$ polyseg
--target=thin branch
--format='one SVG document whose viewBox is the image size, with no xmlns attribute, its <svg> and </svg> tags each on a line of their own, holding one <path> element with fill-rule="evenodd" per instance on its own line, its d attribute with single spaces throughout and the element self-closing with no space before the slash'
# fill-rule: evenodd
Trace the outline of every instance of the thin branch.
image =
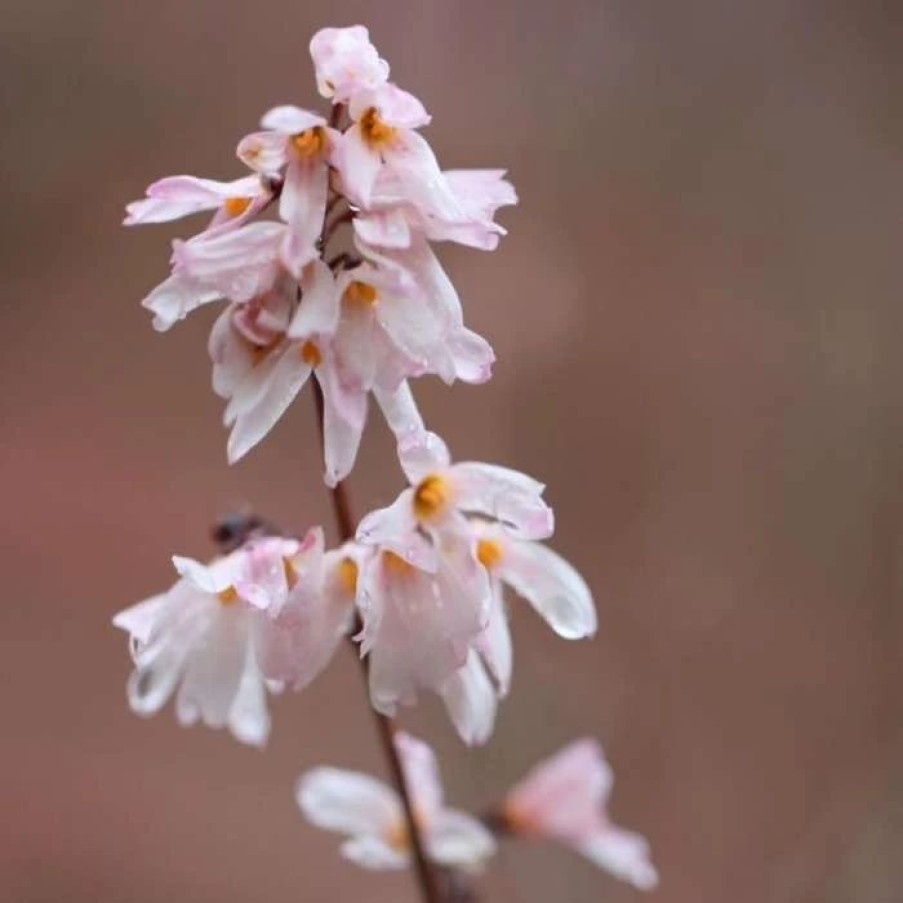
<svg viewBox="0 0 903 903">
<path fill-rule="evenodd" d="M 445 903 L 445 897 L 440 887 L 436 871 L 427 857 L 424 839 L 415 817 L 411 795 L 394 739 L 397 729 L 395 721 L 371 708 L 375 719 L 378 737 L 388 764 L 392 781 L 401 799 L 417 877 L 424 903 Z M 349 541 L 354 537 L 355 525 L 347 493 L 341 481 L 330 491 L 341 542 Z M 325 442 L 323 427 L 324 419 L 324 398 L 318 382 L 314 378 L 313 383 L 321 445 Z M 350 639 L 354 655 L 360 662 L 365 683 L 369 684 L 369 659 L 359 657 L 357 648 Z M 352 636 L 360 632 L 361 625 L 358 617 Z"/>
</svg>

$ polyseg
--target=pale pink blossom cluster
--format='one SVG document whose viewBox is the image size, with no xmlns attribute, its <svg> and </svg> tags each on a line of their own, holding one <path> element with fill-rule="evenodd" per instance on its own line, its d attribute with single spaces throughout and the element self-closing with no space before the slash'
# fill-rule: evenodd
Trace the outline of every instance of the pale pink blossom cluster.
<svg viewBox="0 0 903 903">
<path fill-rule="evenodd" d="M 484 743 L 493 731 L 497 705 L 510 689 L 513 654 L 504 587 L 525 599 L 559 636 L 572 640 L 594 635 L 597 616 L 589 589 L 575 569 L 546 545 L 555 523 L 541 483 L 516 470 L 489 463 L 454 462 L 444 441 L 424 427 L 409 381 L 428 374 L 479 384 L 490 377 L 494 355 L 487 342 L 465 326 L 459 297 L 430 245 L 443 240 L 492 251 L 505 230 L 493 221 L 497 208 L 517 202 L 502 170 L 442 170 L 420 129 L 431 121 L 421 101 L 389 81 L 389 69 L 362 26 L 318 31 L 310 45 L 319 93 L 333 104 L 328 117 L 287 104 L 268 111 L 259 130 L 238 141 L 237 156 L 251 172 L 227 183 L 184 175 L 160 179 L 128 207 L 127 224 L 162 222 L 209 210 L 213 215 L 201 233 L 173 244 L 171 275 L 142 302 L 163 332 L 204 304 L 223 304 L 209 339 L 214 391 L 225 400 L 229 460 L 235 462 L 265 437 L 313 375 L 321 401 L 326 483 L 334 488 L 353 469 L 372 394 L 396 437 L 399 464 L 409 484 L 390 506 L 364 516 L 354 537 L 330 550 L 317 526 L 301 540 L 256 534 L 208 565 L 176 556 L 177 582 L 168 590 L 117 614 L 113 623 L 129 633 L 134 669 L 128 681 L 128 702 L 139 715 L 154 715 L 174 696 L 178 721 L 227 728 L 242 742 L 261 746 L 269 735 L 268 694 L 305 687 L 328 665 L 342 640 L 351 636 L 367 661 L 372 706 L 388 716 L 426 689 L 440 696 L 460 736 L 468 744 Z M 652 886 L 655 874 L 642 840 L 610 826 L 602 812 L 612 776 L 597 747 L 584 742 L 537 770 L 504 804 L 506 831 L 560 839 L 639 887 Z M 298 803 L 314 824 L 346 834 L 345 856 L 370 867 L 399 867 L 408 861 L 410 844 L 399 800 L 390 789 L 363 775 L 322 767 L 299 782 Z M 468 870 L 476 869 L 495 849 L 493 834 L 477 819 L 444 807 L 435 759 L 426 744 L 399 733 L 397 743 L 429 856 L 437 863 Z"/>
</svg>

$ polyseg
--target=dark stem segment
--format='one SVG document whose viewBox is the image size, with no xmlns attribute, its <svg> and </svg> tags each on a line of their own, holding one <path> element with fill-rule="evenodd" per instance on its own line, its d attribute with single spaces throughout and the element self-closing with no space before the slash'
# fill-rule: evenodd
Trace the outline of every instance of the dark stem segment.
<svg viewBox="0 0 903 903">
<path fill-rule="evenodd" d="M 401 798 L 407 830 L 422 898 L 425 903 L 444 903 L 445 897 L 440 887 L 436 872 L 426 853 L 424 840 L 416 820 L 411 797 L 400 758 L 393 739 L 398 728 L 393 720 L 371 708 L 376 722 L 378 737 L 388 763 L 392 782 Z M 355 525 L 346 491 L 341 481 L 330 491 L 341 543 L 354 539 Z M 323 446 L 324 401 L 322 391 L 317 380 L 312 378 L 321 443 Z M 357 646 L 351 642 L 353 652 L 360 662 L 364 679 L 368 683 L 369 661 L 359 655 Z M 358 634 L 361 628 L 360 619 L 357 618 L 352 636 Z"/>
</svg>

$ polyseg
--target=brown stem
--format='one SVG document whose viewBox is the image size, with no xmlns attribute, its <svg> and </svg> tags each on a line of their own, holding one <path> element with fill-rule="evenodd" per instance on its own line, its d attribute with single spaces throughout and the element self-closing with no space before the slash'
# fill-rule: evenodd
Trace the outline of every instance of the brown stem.
<svg viewBox="0 0 903 903">
<path fill-rule="evenodd" d="M 378 737 L 388 764 L 392 783 L 400 796 L 421 894 L 424 903 L 444 903 L 445 897 L 440 888 L 437 873 L 427 856 L 423 837 L 415 817 L 411 796 L 402 765 L 394 740 L 398 728 L 394 720 L 371 708 L 375 719 Z M 355 525 L 348 497 L 344 484 L 340 482 L 330 491 L 336 521 L 341 541 L 345 542 L 354 538 Z M 321 444 L 323 444 L 324 401 L 322 391 L 315 378 L 313 382 Z M 355 655 L 361 663 L 362 673 L 367 684 L 369 676 L 369 659 L 359 657 L 357 648 L 349 638 Z M 361 626 L 359 617 L 351 637 L 359 633 Z"/>
</svg>

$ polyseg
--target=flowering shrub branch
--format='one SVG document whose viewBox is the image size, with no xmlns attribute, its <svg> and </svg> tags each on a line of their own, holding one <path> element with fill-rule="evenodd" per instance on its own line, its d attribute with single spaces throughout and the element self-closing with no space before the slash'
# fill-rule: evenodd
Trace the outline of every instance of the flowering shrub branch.
<svg viewBox="0 0 903 903">
<path fill-rule="evenodd" d="M 358 649 L 393 785 L 324 765 L 299 780 L 297 802 L 312 824 L 346 835 L 341 854 L 365 868 L 401 868 L 413 862 L 425 901 L 475 900 L 468 876 L 485 867 L 501 836 L 548 838 L 572 847 L 602 867 L 644 889 L 657 882 L 644 839 L 613 826 L 604 813 L 613 777 L 598 745 L 581 740 L 535 770 L 484 820 L 446 806 L 432 749 L 395 727 L 394 716 L 426 689 L 438 695 L 465 744 L 486 743 L 492 732 L 498 705 L 511 687 L 513 651 L 504 592 L 514 590 L 562 638 L 574 640 L 594 635 L 597 617 L 590 590 L 574 568 L 545 544 L 555 527 L 540 481 L 494 463 L 454 462 L 446 443 L 425 426 L 409 382 L 425 375 L 480 384 L 490 378 L 494 355 L 488 342 L 465 326 L 460 299 L 431 246 L 443 240 L 492 251 L 505 231 L 495 220 L 496 211 L 518 200 L 502 170 L 443 170 L 419 130 L 431 120 L 420 100 L 388 81 L 389 71 L 362 26 L 318 31 L 310 47 L 320 94 L 332 103 L 328 117 L 289 104 L 272 108 L 236 148 L 249 173 L 228 182 L 182 175 L 160 179 L 127 208 L 126 224 L 163 222 L 206 211 L 213 215 L 201 233 L 173 244 L 170 275 L 143 300 L 158 331 L 166 331 L 202 305 L 224 303 L 209 338 L 214 390 L 225 402 L 228 460 L 238 461 L 266 436 L 308 382 L 312 382 L 324 465 L 341 538 L 330 550 L 318 525 L 299 537 L 287 536 L 258 516 L 232 518 L 214 531 L 222 554 L 209 564 L 175 556 L 178 579 L 169 590 L 116 614 L 114 624 L 129 633 L 134 668 L 127 685 L 129 704 L 138 715 L 153 715 L 174 697 L 178 721 L 228 729 L 240 742 L 263 746 L 270 732 L 268 693 L 306 688 L 328 664 L 344 639 Z M 396 437 L 398 460 L 408 484 L 391 504 L 355 522 L 343 483 L 354 466 L 372 398 Z"/>
</svg>

